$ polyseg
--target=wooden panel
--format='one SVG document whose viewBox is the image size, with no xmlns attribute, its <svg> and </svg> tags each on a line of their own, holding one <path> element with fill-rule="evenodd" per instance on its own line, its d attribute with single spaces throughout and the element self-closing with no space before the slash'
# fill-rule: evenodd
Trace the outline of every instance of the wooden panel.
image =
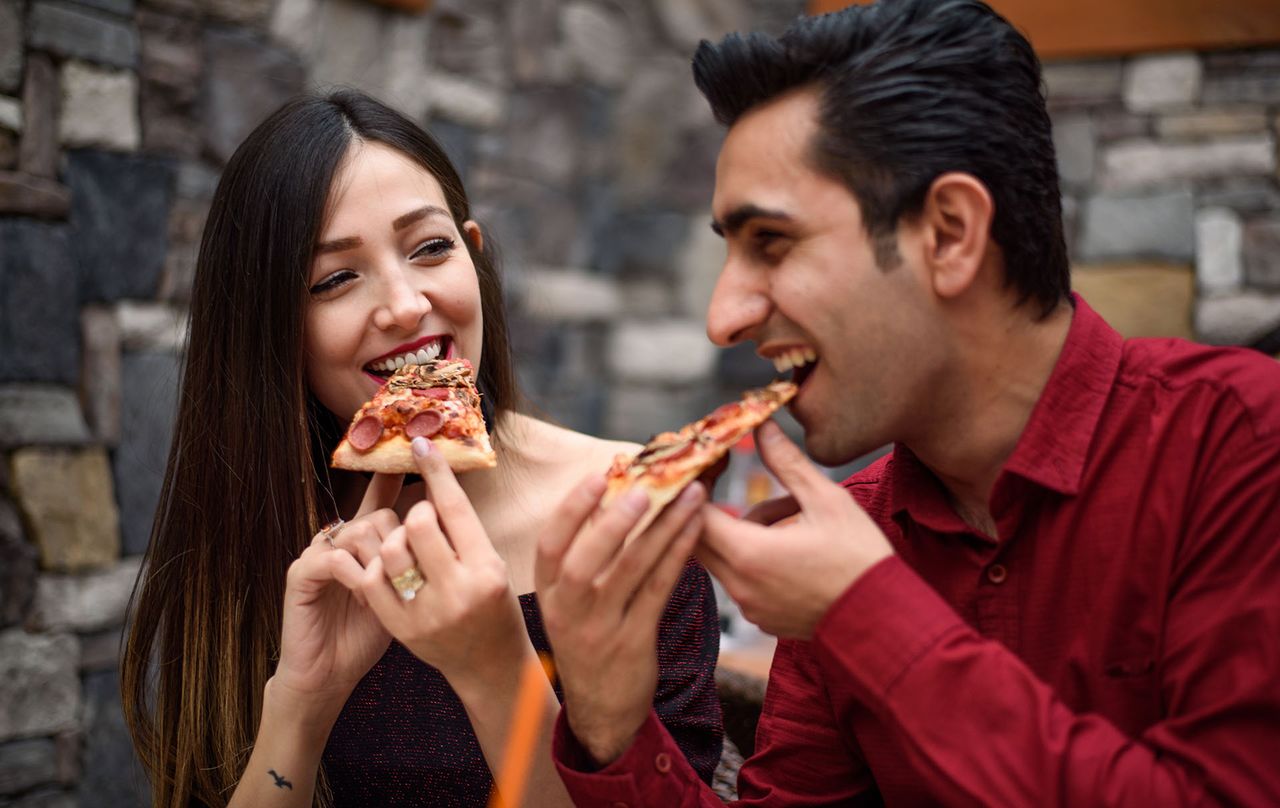
<svg viewBox="0 0 1280 808">
<path fill-rule="evenodd" d="M 1201 50 L 1280 43 L 1280 0 L 989 0 L 990 4 L 1026 34 L 1041 58 L 1114 55 L 1163 50 L 1186 49 Z M 848 0 L 809 0 L 809 13 L 824 13 L 854 4 Z"/>
</svg>

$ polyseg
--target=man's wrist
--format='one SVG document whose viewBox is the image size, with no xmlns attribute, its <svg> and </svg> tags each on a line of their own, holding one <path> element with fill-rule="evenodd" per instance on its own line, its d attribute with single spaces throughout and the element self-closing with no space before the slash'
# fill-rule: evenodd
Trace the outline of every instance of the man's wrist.
<svg viewBox="0 0 1280 808">
<path fill-rule="evenodd" d="M 565 716 L 570 730 L 582 749 L 591 760 L 597 770 L 607 767 L 625 754 L 635 740 L 643 720 L 628 731 L 618 731 L 623 722 L 589 722 L 575 721 L 575 712 L 566 700 Z"/>
</svg>

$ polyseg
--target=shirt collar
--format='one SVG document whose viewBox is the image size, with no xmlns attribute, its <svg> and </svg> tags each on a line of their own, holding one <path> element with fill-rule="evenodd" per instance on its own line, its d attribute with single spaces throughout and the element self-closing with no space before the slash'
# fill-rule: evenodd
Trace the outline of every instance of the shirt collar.
<svg viewBox="0 0 1280 808">
<path fill-rule="evenodd" d="M 1087 454 L 1120 364 L 1124 339 L 1077 295 L 1073 293 L 1074 312 L 1064 345 L 1049 378 L 1016 445 L 1001 472 L 1019 476 L 1041 486 L 1070 496 L 1079 493 Z M 909 509 L 913 520 L 941 532 L 961 532 L 967 529 L 952 508 L 938 478 L 903 444 L 896 444 L 890 462 L 892 514 Z"/>
</svg>

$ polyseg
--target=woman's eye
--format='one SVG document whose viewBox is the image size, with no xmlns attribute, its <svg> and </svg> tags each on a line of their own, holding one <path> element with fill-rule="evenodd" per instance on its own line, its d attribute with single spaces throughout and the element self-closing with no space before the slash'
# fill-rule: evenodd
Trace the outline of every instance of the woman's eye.
<svg viewBox="0 0 1280 808">
<path fill-rule="evenodd" d="M 313 295 L 320 295 L 334 290 L 344 285 L 352 280 L 356 277 L 355 273 L 349 270 L 340 270 L 331 274 L 316 284 L 310 287 L 309 291 Z"/>
<path fill-rule="evenodd" d="M 455 243 L 453 239 L 444 237 L 430 239 L 420 245 L 410 256 L 410 260 L 441 258 L 445 257 L 453 250 Z"/>
</svg>

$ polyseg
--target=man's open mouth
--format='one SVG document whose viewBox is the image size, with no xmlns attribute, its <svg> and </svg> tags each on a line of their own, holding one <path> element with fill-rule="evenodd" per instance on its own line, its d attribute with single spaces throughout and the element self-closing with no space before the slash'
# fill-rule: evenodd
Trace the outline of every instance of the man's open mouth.
<svg viewBox="0 0 1280 808">
<path fill-rule="evenodd" d="M 396 371 L 409 364 L 421 364 L 439 358 L 449 358 L 452 352 L 452 341 L 448 336 L 439 335 L 431 337 L 427 337 L 413 343 L 398 347 L 394 350 L 366 364 L 363 369 L 367 373 L 383 380 L 389 377 Z"/>
<path fill-rule="evenodd" d="M 791 371 L 791 381 L 798 386 L 802 386 L 818 363 L 818 357 L 816 351 L 807 347 L 802 348 L 797 347 L 774 356 L 770 358 L 780 375 Z"/>
</svg>

